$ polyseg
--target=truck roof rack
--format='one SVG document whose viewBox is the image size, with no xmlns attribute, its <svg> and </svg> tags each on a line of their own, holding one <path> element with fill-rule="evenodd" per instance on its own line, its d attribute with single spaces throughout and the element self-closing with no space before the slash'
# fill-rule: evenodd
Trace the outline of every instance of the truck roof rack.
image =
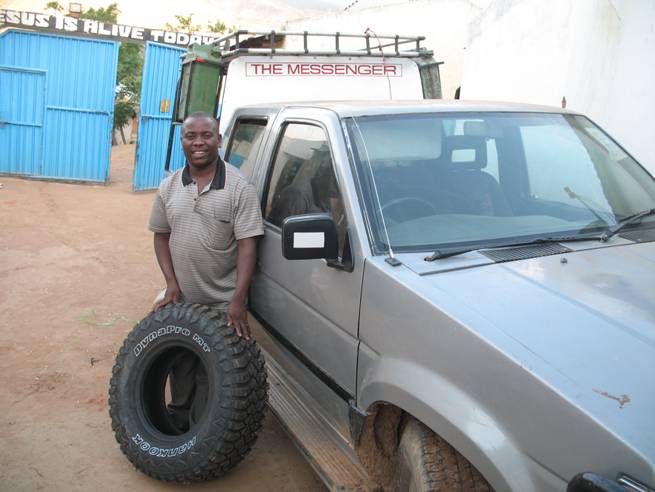
<svg viewBox="0 0 655 492">
<path fill-rule="evenodd" d="M 330 33 L 273 31 L 260 31 L 238 30 L 216 40 L 212 45 L 219 50 L 222 59 L 231 58 L 239 55 L 300 56 L 304 55 L 323 56 L 343 56 L 354 57 L 375 56 L 409 58 L 433 56 L 433 52 L 421 46 L 421 41 L 425 40 L 425 36 L 377 35 L 368 30 L 364 34 Z M 311 37 L 333 38 L 333 49 L 311 49 L 308 42 Z M 302 41 L 303 49 L 286 49 L 278 46 L 281 42 L 285 42 L 291 38 L 292 42 Z M 349 46 L 346 50 L 341 49 L 341 45 L 344 38 Z M 401 47 L 411 48 L 401 51 Z"/>
</svg>

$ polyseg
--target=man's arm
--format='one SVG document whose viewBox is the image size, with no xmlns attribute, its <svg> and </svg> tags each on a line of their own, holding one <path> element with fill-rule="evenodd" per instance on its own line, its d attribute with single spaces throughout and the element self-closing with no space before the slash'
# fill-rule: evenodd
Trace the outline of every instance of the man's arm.
<svg viewBox="0 0 655 492">
<path fill-rule="evenodd" d="M 179 300 L 181 293 L 178 285 L 173 266 L 169 245 L 170 233 L 154 233 L 154 248 L 156 257 L 161 270 L 164 276 L 167 285 L 164 298 L 156 303 L 153 308 L 153 312 L 168 304 L 176 302 Z"/>
<path fill-rule="evenodd" d="M 251 339 L 251 333 L 247 318 L 246 302 L 249 286 L 254 272 L 256 260 L 256 237 L 248 237 L 237 241 L 237 253 L 236 268 L 237 272 L 236 287 L 232 298 L 230 301 L 227 314 L 228 326 L 233 326 L 237 334 L 247 340 Z"/>
</svg>

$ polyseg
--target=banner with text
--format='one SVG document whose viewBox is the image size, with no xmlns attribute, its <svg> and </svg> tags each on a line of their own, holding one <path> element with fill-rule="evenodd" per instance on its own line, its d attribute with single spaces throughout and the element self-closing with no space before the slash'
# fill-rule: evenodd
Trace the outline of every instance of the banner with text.
<svg viewBox="0 0 655 492">
<path fill-rule="evenodd" d="M 104 38 L 117 41 L 144 42 L 149 41 L 186 47 L 191 44 L 209 44 L 219 39 L 218 37 L 137 27 L 127 25 L 110 23 L 87 19 L 80 19 L 72 17 L 39 13 L 0 9 L 0 26 L 40 30 L 98 38 Z"/>
</svg>

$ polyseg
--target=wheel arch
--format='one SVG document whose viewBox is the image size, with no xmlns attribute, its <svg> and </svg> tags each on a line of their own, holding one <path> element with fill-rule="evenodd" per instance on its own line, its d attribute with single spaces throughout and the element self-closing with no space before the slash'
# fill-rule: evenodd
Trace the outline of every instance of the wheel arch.
<svg viewBox="0 0 655 492">
<path fill-rule="evenodd" d="M 464 456 L 485 478 L 495 490 L 511 490 L 532 491 L 536 489 L 529 471 L 529 459 L 514 444 L 502 425 L 476 401 L 453 384 L 427 369 L 407 361 L 389 360 L 382 362 L 378 361 L 376 367 L 367 371 L 358 387 L 358 406 L 368 412 L 357 448 L 364 467 L 390 466 L 388 462 L 369 459 L 375 447 L 384 454 L 393 441 L 397 444 L 404 420 L 410 416 L 424 424 Z M 420 384 L 426 380 L 430 380 L 430 385 Z"/>
</svg>

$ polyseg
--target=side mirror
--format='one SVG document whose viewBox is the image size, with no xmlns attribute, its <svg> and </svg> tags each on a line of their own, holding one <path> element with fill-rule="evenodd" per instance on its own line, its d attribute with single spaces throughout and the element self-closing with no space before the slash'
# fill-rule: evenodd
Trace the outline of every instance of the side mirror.
<svg viewBox="0 0 655 492">
<path fill-rule="evenodd" d="M 335 260 L 337 256 L 337 241 L 336 226 L 331 214 L 320 213 L 291 216 L 286 218 L 282 223 L 282 252 L 284 257 L 289 260 L 314 259 L 322 259 Z"/>
</svg>

